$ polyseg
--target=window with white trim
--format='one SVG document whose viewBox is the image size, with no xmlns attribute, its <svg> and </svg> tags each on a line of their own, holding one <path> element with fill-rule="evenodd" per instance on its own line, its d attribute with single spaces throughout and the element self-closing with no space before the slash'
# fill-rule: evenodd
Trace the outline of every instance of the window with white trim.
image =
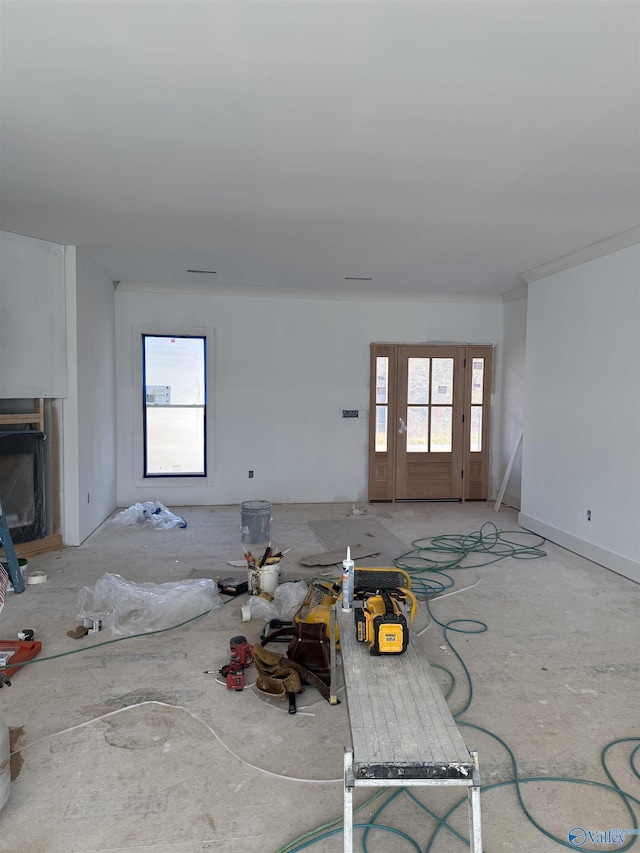
<svg viewBox="0 0 640 853">
<path fill-rule="evenodd" d="M 206 435 L 206 337 L 142 334 L 142 354 L 144 477 L 207 477 Z"/>
</svg>

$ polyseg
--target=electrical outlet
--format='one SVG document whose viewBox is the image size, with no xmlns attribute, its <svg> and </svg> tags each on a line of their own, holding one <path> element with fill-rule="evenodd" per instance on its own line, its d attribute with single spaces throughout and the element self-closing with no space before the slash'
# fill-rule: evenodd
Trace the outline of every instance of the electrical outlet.
<svg viewBox="0 0 640 853">
<path fill-rule="evenodd" d="M 254 477 L 254 472 L 253 470 L 249 470 L 248 473 L 248 478 L 250 478 L 250 479 Z"/>
<path fill-rule="evenodd" d="M 587 512 L 587 521 L 591 521 L 591 518 L 592 514 L 590 509 L 588 509 Z"/>
<path fill-rule="evenodd" d="M 359 410 L 342 410 L 342 418 L 358 418 L 359 414 Z"/>
</svg>

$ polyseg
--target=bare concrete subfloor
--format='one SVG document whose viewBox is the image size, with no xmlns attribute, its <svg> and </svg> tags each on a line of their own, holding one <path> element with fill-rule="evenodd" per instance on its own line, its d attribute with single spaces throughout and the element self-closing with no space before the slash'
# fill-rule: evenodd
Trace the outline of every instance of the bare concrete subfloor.
<svg viewBox="0 0 640 853">
<path fill-rule="evenodd" d="M 75 627 L 77 590 L 110 571 L 138 583 L 234 575 L 226 560 L 242 558 L 239 506 L 179 508 L 189 527 L 164 531 L 115 527 L 107 521 L 80 547 L 32 558 L 28 569 L 47 572 L 47 582 L 8 596 L 0 618 L 0 639 L 16 639 L 19 630 L 32 627 L 43 644 L 41 659 L 14 675 L 12 687 L 0 690 L 0 712 L 17 738 L 11 795 L 0 816 L 1 853 L 198 853 L 273 853 L 303 848 L 288 841 L 342 815 L 342 755 L 350 739 L 345 702 L 334 708 L 308 690 L 295 717 L 249 690 L 232 693 L 203 670 L 216 670 L 229 660 L 229 639 L 238 632 L 257 642 L 263 623 L 241 621 L 240 608 L 247 596 L 231 600 L 202 619 L 168 632 L 101 645 L 112 636 L 104 632 L 76 640 L 66 634 Z M 455 712 L 468 702 L 468 683 L 451 644 L 458 650 L 473 680 L 473 699 L 462 719 L 492 732 L 511 747 L 524 780 L 520 794 L 533 819 L 552 836 L 565 840 L 573 826 L 591 832 L 634 827 L 626 805 L 611 789 L 558 778 L 610 784 L 600 762 L 600 751 L 613 739 L 639 737 L 639 586 L 552 543 L 545 543 L 546 557 L 535 560 L 506 559 L 485 567 L 453 572 L 457 593 L 432 602 L 432 613 L 439 621 L 480 620 L 489 628 L 485 633 L 444 633 L 433 619 L 419 639 L 427 657 L 454 672 L 457 687 L 448 702 Z M 467 745 L 479 751 L 484 791 L 482 795 L 484 850 L 488 852 L 548 853 L 563 847 L 534 826 L 524 814 L 513 785 L 490 787 L 514 778 L 505 746 L 481 730 L 461 727 Z M 358 505 L 410 548 L 414 540 L 439 534 L 468 534 L 490 521 L 503 531 L 518 530 L 516 511 L 487 504 Z M 298 560 L 323 549 L 307 522 L 351 517 L 351 504 L 274 505 L 270 538 L 291 550 L 284 562 L 284 581 L 313 576 Z M 425 851 L 437 824 L 407 795 L 399 795 L 384 809 L 377 821 L 407 834 L 416 844 L 387 831 L 370 832 L 365 844 L 369 853 Z M 616 744 L 606 757 L 617 784 L 640 800 L 640 784 L 628 761 L 638 741 Z M 460 796 L 423 788 L 415 796 L 435 812 L 442 815 Z M 435 853 L 455 853 L 469 848 L 444 828 L 429 848 Z M 337 834 L 304 849 L 326 853 L 342 850 L 342 836 Z M 456 810 L 450 823 L 462 833 L 467 831 L 466 808 Z M 356 820 L 366 822 L 383 801 L 381 797 L 357 813 Z M 580 849 L 612 850 L 601 838 Z M 361 804 L 372 792 L 357 790 L 355 800 Z M 355 833 L 355 850 L 362 850 L 362 832 Z M 444 690 L 450 679 L 437 669 Z"/>
</svg>

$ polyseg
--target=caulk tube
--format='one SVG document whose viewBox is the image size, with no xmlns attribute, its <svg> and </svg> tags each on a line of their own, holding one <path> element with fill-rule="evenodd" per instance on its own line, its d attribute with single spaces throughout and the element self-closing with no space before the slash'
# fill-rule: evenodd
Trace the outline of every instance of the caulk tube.
<svg viewBox="0 0 640 853">
<path fill-rule="evenodd" d="M 342 587 L 342 611 L 349 611 L 353 609 L 354 582 L 354 563 L 351 559 L 350 551 L 350 547 L 347 547 L 347 554 L 346 558 L 343 562 Z"/>
</svg>

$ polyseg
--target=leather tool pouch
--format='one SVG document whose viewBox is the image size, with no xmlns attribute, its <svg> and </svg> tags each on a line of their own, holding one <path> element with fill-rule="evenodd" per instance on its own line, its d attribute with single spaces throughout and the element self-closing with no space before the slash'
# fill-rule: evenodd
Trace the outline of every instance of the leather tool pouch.
<svg viewBox="0 0 640 853">
<path fill-rule="evenodd" d="M 303 682 L 316 688 L 328 702 L 330 698 L 330 647 L 324 624 L 320 623 L 298 623 L 291 626 L 283 627 L 267 635 L 261 642 L 260 647 L 254 647 L 254 659 L 259 672 L 264 649 L 267 644 L 276 640 L 282 634 L 293 635 L 287 650 L 287 656 L 278 655 L 280 667 L 294 670 Z"/>
<path fill-rule="evenodd" d="M 284 656 L 270 651 L 259 644 L 253 647 L 254 663 L 257 671 L 256 686 L 259 692 L 272 697 L 284 700 L 289 693 L 302 693 L 301 679 L 298 673 Z"/>
</svg>

